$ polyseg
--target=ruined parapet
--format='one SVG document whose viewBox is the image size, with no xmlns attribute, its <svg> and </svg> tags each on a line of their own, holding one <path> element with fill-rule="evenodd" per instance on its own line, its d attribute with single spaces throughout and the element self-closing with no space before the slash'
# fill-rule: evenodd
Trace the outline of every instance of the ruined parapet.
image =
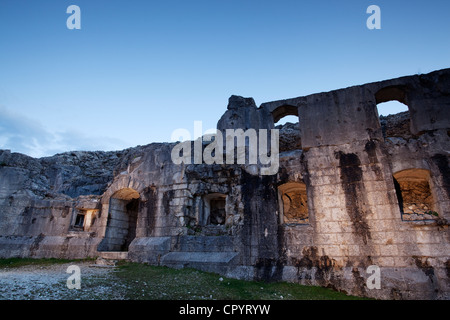
<svg viewBox="0 0 450 320">
<path fill-rule="evenodd" d="M 357 140 L 379 139 L 383 138 L 377 112 L 376 105 L 383 102 L 394 100 L 404 103 L 409 107 L 411 120 L 410 130 L 413 135 L 428 131 L 441 130 L 447 130 L 450 126 L 450 108 L 448 108 L 448 97 L 450 93 L 450 73 L 449 68 L 424 75 L 411 76 L 388 80 L 295 98 L 263 103 L 260 107 L 256 106 L 251 98 L 231 97 L 227 111 L 218 122 L 218 129 L 238 128 L 271 129 L 278 120 L 287 115 L 294 115 L 299 117 L 303 149 L 307 149 L 313 147 L 327 145 L 336 145 Z"/>
<path fill-rule="evenodd" d="M 217 127 L 218 130 L 233 129 L 241 129 L 245 130 L 250 129 L 271 129 L 274 127 L 272 122 L 266 120 L 271 116 L 264 110 L 258 109 L 253 99 L 254 98 L 246 98 L 234 95 L 229 98 L 227 110 L 218 122 Z"/>
<path fill-rule="evenodd" d="M 386 298 L 446 298 L 449 292 L 448 265 L 449 261 L 448 224 L 450 216 L 448 175 L 450 112 L 450 69 L 427 74 L 389 80 L 296 98 L 264 103 L 259 107 L 249 104 L 242 108 L 229 108 L 217 125 L 221 131 L 236 124 L 235 118 L 249 126 L 244 120 L 251 114 L 256 128 L 270 128 L 285 115 L 299 116 L 299 149 L 284 154 L 277 180 L 252 183 L 252 195 L 258 193 L 261 205 L 247 210 L 258 217 L 252 226 L 251 243 L 259 244 L 249 252 L 258 277 L 269 279 L 281 279 L 335 287 L 355 294 Z M 382 119 L 378 119 L 377 104 L 395 99 L 409 106 L 409 112 Z M 284 217 L 283 207 L 289 207 L 289 202 L 296 198 L 298 207 L 302 206 L 305 193 L 308 207 L 308 223 L 291 223 L 290 213 Z M 370 291 L 365 284 L 368 276 L 366 270 L 372 265 L 380 266 L 383 274 L 384 288 Z M 294 188 L 291 194 L 285 190 L 291 184 L 306 185 L 306 191 L 300 187 Z M 278 198 L 265 190 L 278 189 Z M 269 205 L 274 202 L 280 203 L 278 211 Z M 275 220 L 281 227 L 277 230 L 271 228 Z M 273 219 L 273 211 L 277 212 L 278 218 Z"/>
</svg>

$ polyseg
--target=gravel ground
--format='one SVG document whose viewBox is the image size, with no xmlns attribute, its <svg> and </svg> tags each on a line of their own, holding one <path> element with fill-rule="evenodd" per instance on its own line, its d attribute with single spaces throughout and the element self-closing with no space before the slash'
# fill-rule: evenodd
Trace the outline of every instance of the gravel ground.
<svg viewBox="0 0 450 320">
<path fill-rule="evenodd" d="M 103 267 L 97 266 L 92 263 L 77 263 L 81 271 L 81 289 L 68 289 L 67 285 L 67 281 L 71 274 L 66 272 L 68 267 L 74 263 L 69 263 L 65 264 L 61 264 L 26 266 L 11 268 L 4 268 L 0 269 L 0 300 L 101 300 L 122 299 L 124 291 L 121 284 L 114 280 L 114 267 Z"/>
</svg>

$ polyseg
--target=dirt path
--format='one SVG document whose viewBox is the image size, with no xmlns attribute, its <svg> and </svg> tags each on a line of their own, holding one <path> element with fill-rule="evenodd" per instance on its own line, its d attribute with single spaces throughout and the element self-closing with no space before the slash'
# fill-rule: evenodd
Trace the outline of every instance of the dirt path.
<svg viewBox="0 0 450 320">
<path fill-rule="evenodd" d="M 81 275 L 81 289 L 69 289 L 67 286 L 67 281 L 71 274 L 66 272 L 68 267 L 74 263 L 66 264 L 38 265 L 33 265 L 14 268 L 4 268 L 0 269 L 0 300 L 84 300 L 121 299 L 122 296 L 120 288 L 114 279 L 114 268 L 110 267 L 102 267 L 96 266 L 91 263 L 77 263 L 76 265 L 80 267 Z"/>
</svg>

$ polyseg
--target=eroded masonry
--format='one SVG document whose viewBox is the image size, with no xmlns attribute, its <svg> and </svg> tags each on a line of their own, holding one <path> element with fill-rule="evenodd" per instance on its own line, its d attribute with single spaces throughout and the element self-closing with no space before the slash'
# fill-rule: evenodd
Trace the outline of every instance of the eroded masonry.
<svg viewBox="0 0 450 320">
<path fill-rule="evenodd" d="M 331 287 L 353 294 L 388 299 L 449 299 L 450 266 L 448 222 L 450 218 L 450 171 L 449 166 L 450 136 L 450 68 L 428 74 L 404 77 L 290 99 L 265 103 L 258 107 L 251 98 L 231 97 L 226 111 L 218 123 L 217 129 L 272 129 L 277 121 L 288 114 L 298 116 L 299 124 L 287 124 L 280 128 L 280 165 L 277 175 L 257 175 L 254 167 L 237 164 L 174 164 L 171 158 L 172 143 L 157 143 L 115 152 L 70 152 L 38 159 L 4 150 L 0 151 L 0 257 L 31 257 L 128 259 L 132 261 L 175 267 L 192 267 L 236 278 L 294 282 Z M 377 104 L 395 99 L 407 105 L 410 112 L 379 118 Z M 367 287 L 368 266 L 380 267 L 381 289 Z"/>
</svg>

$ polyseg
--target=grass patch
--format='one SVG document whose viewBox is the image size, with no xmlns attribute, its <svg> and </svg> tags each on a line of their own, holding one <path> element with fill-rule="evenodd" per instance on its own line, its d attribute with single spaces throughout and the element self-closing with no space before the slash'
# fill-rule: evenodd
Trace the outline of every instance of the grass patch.
<svg viewBox="0 0 450 320">
<path fill-rule="evenodd" d="M 225 278 L 217 274 L 203 272 L 192 269 L 183 269 L 179 270 L 134 263 L 121 263 L 115 275 L 125 290 L 124 294 L 125 298 L 134 300 L 143 299 L 193 300 L 212 299 L 223 300 L 227 299 L 236 300 L 334 300 L 363 299 L 358 297 L 350 296 L 327 288 L 308 286 L 285 282 L 269 283 L 253 281 L 247 281 Z"/>
<path fill-rule="evenodd" d="M 84 275 L 81 272 L 81 290 L 70 290 L 66 288 L 66 280 L 65 275 L 58 285 L 45 288 L 39 287 L 35 293 L 32 288 L 21 298 L 32 299 L 37 297 L 61 300 L 71 299 L 92 300 L 197 300 L 343 300 L 364 299 L 359 297 L 349 296 L 341 292 L 326 288 L 282 282 L 267 283 L 263 282 L 238 280 L 223 277 L 217 274 L 204 272 L 193 269 L 172 269 L 167 267 L 153 266 L 138 263 L 120 262 L 115 269 L 110 269 L 105 273 Z M 93 263 L 93 259 L 72 260 L 58 259 L 11 258 L 9 259 L 0 259 L 0 268 L 15 268 L 28 265 L 41 266 L 49 266 L 57 264 L 89 262 Z"/>
</svg>

